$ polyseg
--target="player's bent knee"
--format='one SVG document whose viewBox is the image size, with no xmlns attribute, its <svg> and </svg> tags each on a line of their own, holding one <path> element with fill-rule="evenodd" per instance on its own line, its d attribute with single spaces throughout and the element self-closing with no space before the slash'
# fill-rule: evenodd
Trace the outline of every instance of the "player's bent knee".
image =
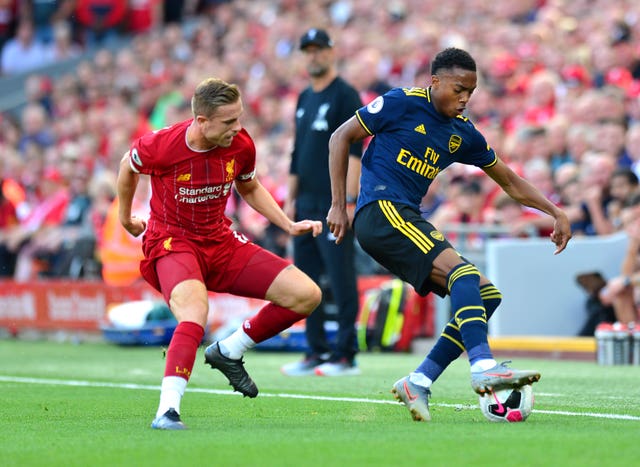
<svg viewBox="0 0 640 467">
<path fill-rule="evenodd" d="M 306 285 L 300 290 L 299 301 L 295 311 L 300 313 L 310 315 L 318 306 L 322 299 L 322 292 L 319 286 L 312 281 L 310 279 Z"/>
<path fill-rule="evenodd" d="M 283 272 L 270 287 L 265 298 L 273 303 L 301 314 L 308 315 L 319 305 L 322 299 L 322 293 L 320 287 L 304 273 L 296 268 L 293 267 Z"/>
<path fill-rule="evenodd" d="M 176 285 L 172 290 L 169 304 L 171 310 L 178 322 L 187 321 L 196 322 L 204 327 L 206 325 L 208 313 L 208 300 L 206 288 L 202 282 L 195 280 L 186 280 Z"/>
</svg>

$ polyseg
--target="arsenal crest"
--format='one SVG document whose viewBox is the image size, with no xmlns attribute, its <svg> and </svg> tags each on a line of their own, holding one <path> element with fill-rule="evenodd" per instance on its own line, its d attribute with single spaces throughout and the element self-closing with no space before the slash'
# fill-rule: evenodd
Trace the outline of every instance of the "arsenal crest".
<svg viewBox="0 0 640 467">
<path fill-rule="evenodd" d="M 462 142 L 462 138 L 458 135 L 452 135 L 449 140 L 448 146 L 449 148 L 450 153 L 452 153 L 456 152 L 459 148 Z"/>
</svg>

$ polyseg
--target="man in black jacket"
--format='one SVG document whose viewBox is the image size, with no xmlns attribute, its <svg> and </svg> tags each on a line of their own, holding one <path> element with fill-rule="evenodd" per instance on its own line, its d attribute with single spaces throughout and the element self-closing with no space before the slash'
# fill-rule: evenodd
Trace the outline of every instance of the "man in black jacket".
<svg viewBox="0 0 640 467">
<path fill-rule="evenodd" d="M 338 75 L 335 62 L 335 52 L 331 38 L 324 29 L 309 29 L 300 39 L 300 48 L 305 58 L 310 84 L 299 96 L 296 111 L 296 129 L 290 169 L 289 188 L 284 210 L 293 219 L 307 218 L 323 219 L 331 204 L 331 191 L 328 164 L 328 141 L 333 131 L 353 114 L 362 104 L 357 90 Z M 325 331 L 326 314 L 322 305 L 306 319 L 306 334 L 309 350 L 302 361 L 288 364 L 281 369 L 284 374 L 294 376 L 314 374 L 328 376 L 359 374 L 355 359 L 357 348 L 355 324 L 358 308 L 358 296 L 354 256 L 354 236 L 350 231 L 343 242 L 337 246 L 333 235 L 321 235 L 316 238 L 293 238 L 294 263 L 317 283 L 321 283 L 321 277 L 325 276 L 328 280 L 332 297 L 337 309 L 336 320 L 338 324 L 337 343 L 330 347 Z M 362 142 L 351 146 L 347 190 L 352 214 L 358 190 Z"/>
</svg>

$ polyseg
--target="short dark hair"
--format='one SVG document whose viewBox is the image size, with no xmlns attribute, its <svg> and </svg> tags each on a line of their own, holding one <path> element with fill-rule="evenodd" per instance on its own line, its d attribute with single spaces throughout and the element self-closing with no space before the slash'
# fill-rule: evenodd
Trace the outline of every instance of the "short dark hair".
<svg viewBox="0 0 640 467">
<path fill-rule="evenodd" d="M 629 184 L 636 186 L 639 184 L 639 180 L 637 176 L 630 168 L 624 167 L 619 167 L 612 173 L 611 178 L 618 177 L 624 177 Z"/>
<path fill-rule="evenodd" d="M 458 48 L 451 47 L 443 50 L 437 54 L 432 63 L 431 68 L 431 74 L 433 75 L 437 74 L 440 70 L 450 70 L 457 67 L 469 71 L 476 72 L 476 62 L 468 52 Z"/>
</svg>

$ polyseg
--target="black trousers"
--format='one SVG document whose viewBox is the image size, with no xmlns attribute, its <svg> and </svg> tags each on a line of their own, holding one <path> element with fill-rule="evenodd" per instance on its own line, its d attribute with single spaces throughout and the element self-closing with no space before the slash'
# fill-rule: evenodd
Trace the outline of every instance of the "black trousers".
<svg viewBox="0 0 640 467">
<path fill-rule="evenodd" d="M 323 274 L 327 278 L 337 310 L 336 320 L 338 325 L 336 348 L 331 358 L 346 358 L 351 360 L 357 352 L 356 321 L 359 305 L 356 271 L 354 262 L 355 252 L 353 231 L 349 231 L 341 243 L 336 246 L 335 239 L 325 224 L 321 235 L 315 238 L 311 235 L 293 236 L 294 264 L 318 284 Z M 309 354 L 319 355 L 332 352 L 326 337 L 324 323 L 326 319 L 324 301 L 306 320 L 306 337 L 310 350 Z M 296 219 L 325 219 L 329 208 L 314 207 L 306 209 L 298 205 Z"/>
</svg>

